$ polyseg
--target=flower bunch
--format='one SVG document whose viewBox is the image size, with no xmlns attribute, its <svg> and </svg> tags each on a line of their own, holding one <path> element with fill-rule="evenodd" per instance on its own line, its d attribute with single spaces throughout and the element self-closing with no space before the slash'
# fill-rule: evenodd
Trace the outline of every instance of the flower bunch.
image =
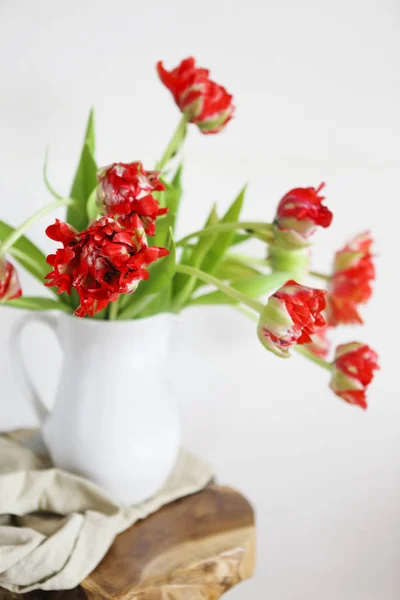
<svg viewBox="0 0 400 600">
<path fill-rule="evenodd" d="M 327 300 L 326 313 L 327 325 L 322 331 L 313 335 L 311 341 L 307 346 L 308 352 L 320 359 L 326 359 L 330 353 L 329 329 L 340 325 L 355 324 L 362 324 L 363 321 L 358 311 L 359 305 L 364 304 L 369 300 L 372 294 L 372 283 L 375 278 L 375 269 L 372 251 L 373 240 L 370 232 L 365 232 L 356 236 L 335 253 L 331 275 L 313 274 L 327 281 Z M 369 345 L 358 342 L 351 342 L 337 346 L 332 366 L 331 389 L 341 398 L 350 404 L 354 404 L 367 409 L 366 390 L 373 378 L 373 372 L 379 368 L 377 354 Z"/>
<path fill-rule="evenodd" d="M 95 156 L 95 139 L 93 111 L 89 118 L 80 159 L 69 196 L 65 197 L 56 192 L 47 177 L 47 163 L 44 170 L 45 184 L 55 200 L 15 229 L 0 220 L 0 302 L 8 306 L 38 310 L 58 309 L 82 318 L 119 319 L 145 318 L 161 312 L 178 312 L 189 306 L 227 303 L 256 319 L 258 338 L 265 348 L 279 357 L 288 358 L 296 351 L 331 372 L 331 390 L 344 401 L 366 408 L 366 391 L 378 366 L 377 354 L 366 344 L 352 342 L 339 345 L 330 363 L 330 328 L 345 324 L 362 324 L 359 307 L 370 299 L 375 275 L 371 234 L 359 234 L 335 254 L 332 273 L 326 276 L 311 269 L 311 247 L 318 230 L 331 226 L 333 215 L 322 194 L 324 184 L 314 187 L 296 187 L 288 192 L 277 202 L 272 221 L 243 221 L 240 217 L 246 193 L 245 187 L 221 217 L 214 206 L 202 227 L 175 242 L 174 235 L 182 194 L 182 148 L 190 127 L 194 124 L 202 134 L 218 134 L 225 130 L 234 115 L 233 96 L 211 78 L 209 70 L 198 66 L 191 56 L 168 71 L 160 60 L 156 67 L 161 81 L 171 93 L 182 114 L 175 132 L 153 169 L 145 169 L 141 161 L 117 162 L 98 168 Z M 60 245 L 47 257 L 24 235 L 36 218 L 63 206 L 67 208 L 65 220 L 57 220 L 46 228 L 47 236 Z M 14 263 L 7 259 L 8 254 L 56 295 L 53 299 L 23 295 Z M 265 258 L 236 253 L 237 246 L 252 238 L 261 242 Z M 322 280 L 322 289 L 303 284 L 308 276 Z"/>
</svg>

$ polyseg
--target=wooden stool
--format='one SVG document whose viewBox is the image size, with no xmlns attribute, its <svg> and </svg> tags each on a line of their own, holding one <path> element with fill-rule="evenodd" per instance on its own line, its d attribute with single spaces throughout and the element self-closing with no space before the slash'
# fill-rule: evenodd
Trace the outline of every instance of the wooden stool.
<svg viewBox="0 0 400 600">
<path fill-rule="evenodd" d="M 203 491 L 171 503 L 119 535 L 101 563 L 81 585 L 73 590 L 48 592 L 36 591 L 24 595 L 13 594 L 0 587 L 0 600 L 83 600 L 87 598 L 95 600 L 110 600 L 116 598 L 120 600 L 215 600 L 232 587 L 253 574 L 255 559 L 255 535 L 254 514 L 251 506 L 245 498 L 231 488 L 214 485 L 210 485 Z"/>
</svg>

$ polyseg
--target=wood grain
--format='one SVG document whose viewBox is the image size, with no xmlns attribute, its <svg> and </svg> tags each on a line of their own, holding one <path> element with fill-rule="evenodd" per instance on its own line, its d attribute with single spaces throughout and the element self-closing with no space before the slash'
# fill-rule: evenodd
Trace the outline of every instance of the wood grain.
<svg viewBox="0 0 400 600">
<path fill-rule="evenodd" d="M 164 508 L 120 535 L 105 558 L 94 572 L 81 584 L 89 598 L 98 599 L 118 598 L 122 600 L 216 600 L 226 591 L 236 584 L 252 575 L 255 561 L 255 536 L 253 511 L 250 505 L 240 494 L 229 488 L 212 485 L 199 493 L 178 501 Z"/>
<path fill-rule="evenodd" d="M 87 579 L 77 589 L 51 592 L 37 591 L 22 595 L 14 594 L 0 588 L 0 600 L 85 600 L 85 596 L 91 600 L 217 600 L 227 590 L 253 574 L 255 559 L 255 530 L 253 509 L 246 499 L 233 489 L 212 484 L 198 493 L 179 500 L 164 507 L 118 536 L 104 559 Z M 14 435 L 16 441 L 24 438 L 23 433 Z"/>
</svg>

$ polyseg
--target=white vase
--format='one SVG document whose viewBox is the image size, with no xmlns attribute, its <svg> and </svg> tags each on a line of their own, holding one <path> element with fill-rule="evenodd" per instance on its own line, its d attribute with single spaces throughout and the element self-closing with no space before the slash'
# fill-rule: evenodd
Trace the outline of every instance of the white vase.
<svg viewBox="0 0 400 600">
<path fill-rule="evenodd" d="M 149 498 L 164 484 L 175 464 L 180 446 L 180 435 L 177 408 L 170 395 L 167 380 L 169 339 L 173 316 L 167 313 L 144 319 L 128 321 L 108 321 L 78 318 L 64 314 L 57 316 L 39 313 L 34 313 L 25 316 L 16 323 L 11 336 L 12 357 L 25 393 L 42 425 L 42 434 L 55 466 L 84 476 L 103 486 L 113 499 L 123 504 L 134 504 Z M 64 357 L 61 377 L 53 409 L 50 413 L 36 393 L 24 365 L 20 349 L 20 332 L 31 321 L 38 321 L 51 327 L 55 332 L 63 350 Z"/>
</svg>

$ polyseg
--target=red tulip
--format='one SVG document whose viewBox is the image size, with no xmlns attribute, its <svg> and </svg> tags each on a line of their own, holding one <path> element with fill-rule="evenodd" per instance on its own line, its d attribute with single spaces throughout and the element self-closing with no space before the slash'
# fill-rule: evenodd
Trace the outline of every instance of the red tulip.
<svg viewBox="0 0 400 600">
<path fill-rule="evenodd" d="M 13 265 L 9 262 L 0 257 L 0 301 L 6 301 L 14 299 L 22 296 L 22 291 L 19 280 L 17 271 Z"/>
<path fill-rule="evenodd" d="M 338 345 L 336 351 L 330 386 L 333 391 L 340 397 L 348 403 L 357 405 L 364 409 L 367 409 L 366 396 L 366 389 L 373 379 L 374 371 L 378 369 L 378 357 L 376 352 L 367 345 L 357 342 Z"/>
<path fill-rule="evenodd" d="M 160 172 L 156 171 L 146 171 L 143 167 L 141 161 L 131 163 L 114 163 L 110 166 L 99 169 L 97 175 L 99 183 L 97 190 L 97 197 L 100 204 L 104 207 L 106 214 L 114 216 L 121 224 L 130 228 L 131 215 L 139 215 L 144 226 L 145 232 L 152 237 L 155 233 L 155 221 L 157 217 L 166 213 L 168 209 L 160 207 L 158 202 L 153 196 L 153 192 L 165 190 L 165 186 L 159 179 Z"/>
<path fill-rule="evenodd" d="M 179 108 L 186 116 L 189 122 L 195 123 L 204 134 L 211 134 L 220 132 L 232 118 L 234 111 L 231 95 L 220 85 L 210 80 L 208 70 L 196 66 L 194 57 L 190 57 L 182 61 L 179 66 L 171 71 L 166 70 L 160 60 L 157 64 L 157 71 L 162 82 L 171 92 Z"/>
<path fill-rule="evenodd" d="M 322 183 L 317 189 L 313 188 L 295 188 L 286 194 L 279 203 L 275 219 L 275 235 L 277 244 L 288 250 L 301 248 L 309 245 L 311 237 L 313 236 L 318 226 L 325 228 L 329 227 L 332 221 L 333 215 L 329 209 L 321 203 L 325 199 L 319 193 L 324 186 Z"/>
<path fill-rule="evenodd" d="M 56 286 L 59 293 L 66 292 L 70 295 L 72 287 L 76 289 L 80 298 L 80 305 L 74 313 L 78 316 L 92 315 L 103 309 L 111 302 L 116 300 L 120 294 L 131 293 L 136 289 L 140 281 L 149 277 L 146 267 L 169 253 L 165 248 L 148 247 L 141 221 L 137 215 L 131 218 L 132 229 L 125 229 L 111 217 L 102 217 L 80 233 L 67 224 L 56 220 L 55 224 L 47 228 L 46 233 L 52 239 L 62 243 L 63 247 L 54 254 L 48 256 L 47 261 L 54 269 L 46 277 L 48 286 Z"/>
<path fill-rule="evenodd" d="M 328 321 L 330 325 L 362 323 L 362 319 L 357 309 L 358 305 L 366 303 L 372 295 L 372 288 L 371 283 L 375 278 L 375 271 L 371 249 L 373 242 L 370 232 L 365 232 L 357 236 L 336 253 L 333 272 L 330 283 L 328 298 Z"/>
<path fill-rule="evenodd" d="M 311 342 L 311 336 L 320 328 L 326 325 L 322 312 L 325 308 L 325 291 L 303 286 L 291 280 L 270 297 L 267 304 L 261 314 L 258 329 L 258 337 L 265 347 L 281 357 L 290 357 L 290 348 L 297 344 L 306 344 Z"/>
</svg>

